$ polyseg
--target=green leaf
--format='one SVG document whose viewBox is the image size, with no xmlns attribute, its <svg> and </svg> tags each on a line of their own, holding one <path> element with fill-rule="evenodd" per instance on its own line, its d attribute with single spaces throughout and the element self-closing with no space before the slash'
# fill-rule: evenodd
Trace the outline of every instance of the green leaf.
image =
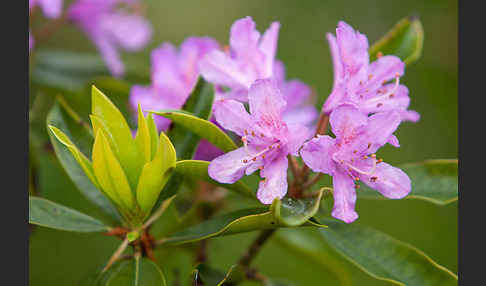
<svg viewBox="0 0 486 286">
<path fill-rule="evenodd" d="M 370 57 L 370 61 L 374 61 L 377 57 L 378 53 L 380 52 L 384 55 L 393 55 L 398 56 L 407 66 L 420 58 L 422 52 L 424 33 L 422 25 L 420 21 L 417 17 L 407 17 L 402 19 L 388 32 L 379 40 L 372 45 L 369 50 Z"/>
<path fill-rule="evenodd" d="M 98 272 L 81 282 L 81 286 L 167 286 L 165 276 L 160 268 L 155 263 L 148 259 L 138 256 L 133 259 L 121 261 L 114 264 L 105 272 Z"/>
<path fill-rule="evenodd" d="M 197 179 L 206 181 L 214 185 L 228 189 L 251 198 L 256 199 L 254 192 L 244 183 L 242 181 L 238 181 L 232 184 L 223 184 L 218 182 L 214 180 L 209 177 L 207 169 L 210 162 L 198 160 L 183 160 L 177 162 L 175 171 L 181 175 Z"/>
<path fill-rule="evenodd" d="M 206 264 L 198 264 L 193 272 L 195 275 L 195 281 L 201 282 L 205 285 L 209 286 L 213 285 L 215 286 L 232 285 L 236 285 L 242 281 L 246 278 L 244 271 L 241 267 L 237 265 L 233 265 L 226 274 L 219 270 L 215 269 L 211 267 Z"/>
<path fill-rule="evenodd" d="M 332 247 L 357 267 L 374 278 L 393 283 L 397 285 L 419 286 L 436 285 L 458 285 L 457 276 L 449 270 L 438 264 L 421 251 L 414 247 L 377 230 L 356 224 L 346 224 L 338 221 L 327 219 L 321 219 L 330 227 L 318 231 Z"/>
<path fill-rule="evenodd" d="M 273 241 L 278 245 L 284 249 L 299 256 L 299 258 L 311 261 L 315 264 L 321 267 L 323 271 L 332 273 L 339 282 L 339 285 L 348 286 L 352 286 L 352 279 L 347 267 L 343 262 L 340 256 L 331 249 L 325 242 L 324 238 L 319 234 L 318 229 L 282 229 L 274 235 Z"/>
<path fill-rule="evenodd" d="M 138 106 L 138 127 L 137 132 L 135 138 L 135 142 L 138 148 L 140 153 L 144 159 L 144 163 L 150 162 L 152 155 L 152 149 L 151 145 L 152 141 L 149 128 L 146 119 L 143 114 L 140 104 Z"/>
<path fill-rule="evenodd" d="M 119 162 L 111 148 L 107 138 L 106 137 L 103 130 L 99 129 L 97 133 L 94 144 L 92 157 L 94 173 L 102 191 L 121 207 L 123 210 L 133 210 L 136 206 L 128 180 Z"/>
<path fill-rule="evenodd" d="M 100 191 L 87 176 L 78 162 L 72 154 L 74 148 L 76 148 L 73 143 L 72 148 L 69 148 L 59 141 L 56 138 L 51 128 L 48 128 L 49 137 L 57 157 L 62 166 L 79 191 L 90 201 L 106 213 L 113 219 L 117 221 L 121 219 L 119 214 L 112 204 Z M 71 118 L 62 110 L 58 104 L 55 104 L 50 111 L 46 119 L 47 126 L 54 126 L 68 138 L 73 138 L 72 133 L 78 134 L 87 141 L 85 145 L 92 146 L 92 136 L 86 129 Z"/>
<path fill-rule="evenodd" d="M 101 232 L 108 231 L 110 228 L 98 220 L 80 212 L 42 198 L 29 196 L 29 223 L 65 231 L 84 232 Z"/>
<path fill-rule="evenodd" d="M 317 193 L 312 196 L 306 198 L 298 199 L 287 197 L 282 198 L 282 200 L 276 200 L 272 205 L 273 210 L 277 219 L 282 225 L 289 226 L 298 226 L 303 224 L 312 217 L 318 211 L 324 188 L 321 188 Z"/>
<path fill-rule="evenodd" d="M 213 123 L 209 121 L 201 119 L 194 115 L 189 113 L 177 110 L 164 110 L 160 111 L 149 111 L 155 114 L 163 116 L 167 118 L 184 127 L 218 147 L 225 152 L 231 151 L 237 148 L 236 144 L 231 140 L 231 138 L 218 127 Z"/>
<path fill-rule="evenodd" d="M 150 211 L 156 203 L 160 193 L 172 174 L 172 170 L 176 165 L 176 152 L 174 147 L 168 137 L 161 131 L 157 152 L 154 158 L 151 162 L 146 163 L 141 174 L 136 192 L 137 197 L 137 201 L 144 213 L 149 214 Z"/>
<path fill-rule="evenodd" d="M 143 165 L 142 157 L 132 136 L 131 131 L 124 117 L 117 107 L 99 90 L 94 85 L 92 88 L 92 114 L 96 116 L 101 122 L 100 128 L 104 129 L 108 140 L 112 149 L 119 161 L 121 166 L 125 172 L 130 185 L 133 190 L 135 190 L 138 182 L 138 178 L 142 169 Z M 95 126 L 93 126 L 94 131 L 96 132 Z"/>
<path fill-rule="evenodd" d="M 275 217 L 275 213 L 271 210 L 275 210 L 275 206 L 271 206 L 269 211 L 266 207 L 245 209 L 236 211 L 208 220 L 196 225 L 187 228 L 181 231 L 171 235 L 163 240 L 163 244 L 176 245 L 193 242 L 214 237 L 258 230 L 271 229 L 281 227 L 288 227 L 284 225 Z M 302 226 L 310 226 L 327 227 L 309 220 L 302 224 Z"/>
<path fill-rule="evenodd" d="M 40 49 L 31 55 L 35 63 L 32 70 L 31 75 L 32 80 L 35 84 L 65 90 L 79 90 L 85 85 L 92 82 L 92 79 L 102 76 L 111 75 L 105 63 L 99 54 L 92 54 L 71 52 L 64 50 L 54 50 Z M 128 79 L 134 82 L 150 82 L 150 67 L 144 64 L 140 64 L 139 61 L 125 61 L 125 73 L 124 78 Z"/>
<path fill-rule="evenodd" d="M 436 160 L 428 160 L 423 162 L 407 164 L 400 166 L 403 171 L 407 173 L 410 178 L 412 185 L 412 189 L 409 195 L 406 196 L 405 199 L 418 199 L 427 201 L 441 206 L 458 200 L 458 163 L 457 159 L 438 159 Z M 361 187 L 357 193 L 359 198 L 374 199 L 387 199 L 376 191 L 368 187 L 364 184 L 361 184 Z"/>
</svg>

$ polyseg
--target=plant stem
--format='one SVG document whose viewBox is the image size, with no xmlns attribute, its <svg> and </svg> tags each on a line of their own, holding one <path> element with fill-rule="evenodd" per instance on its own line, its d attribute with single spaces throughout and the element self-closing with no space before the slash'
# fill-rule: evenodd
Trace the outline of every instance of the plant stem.
<svg viewBox="0 0 486 286">
<path fill-rule="evenodd" d="M 277 229 L 266 229 L 268 230 L 263 230 L 253 242 L 247 250 L 241 257 L 238 262 L 238 264 L 245 268 L 248 268 L 253 260 L 260 251 L 262 247 L 265 243 L 272 235 L 275 231 Z"/>
<path fill-rule="evenodd" d="M 39 31 L 34 34 L 34 39 L 35 37 L 36 44 L 45 40 L 48 38 L 61 27 L 65 23 L 67 19 L 67 15 L 64 13 L 58 18 L 50 21 L 42 27 Z"/>
<path fill-rule="evenodd" d="M 128 239 L 126 237 L 125 239 L 119 247 L 111 257 L 102 272 L 104 272 L 109 269 L 110 266 L 119 259 L 122 254 L 127 247 L 129 243 Z"/>
<path fill-rule="evenodd" d="M 295 180 L 299 182 L 300 180 L 300 174 L 298 170 L 298 164 L 295 158 L 289 154 L 288 157 L 290 168 Z"/>
<path fill-rule="evenodd" d="M 302 189 L 307 189 L 319 181 L 320 178 L 322 177 L 323 173 L 319 173 L 317 174 L 302 185 Z"/>
</svg>

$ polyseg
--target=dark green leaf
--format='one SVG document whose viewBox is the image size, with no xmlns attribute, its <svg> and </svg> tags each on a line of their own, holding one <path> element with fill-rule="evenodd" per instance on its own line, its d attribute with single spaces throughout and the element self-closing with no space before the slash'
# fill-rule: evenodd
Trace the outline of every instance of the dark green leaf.
<svg viewBox="0 0 486 286">
<path fill-rule="evenodd" d="M 380 51 L 383 55 L 396 55 L 407 65 L 416 61 L 421 55 L 422 51 L 424 34 L 422 25 L 420 21 L 417 17 L 407 17 L 402 19 L 386 34 L 379 40 L 372 45 L 369 50 L 370 57 L 370 61 L 374 61 L 377 57 L 377 56 Z"/>
<path fill-rule="evenodd" d="M 258 230 L 270 229 L 288 226 L 281 223 L 282 219 L 277 219 L 275 211 L 278 200 L 277 198 L 269 209 L 264 207 L 260 208 L 254 208 L 238 210 L 203 222 L 194 226 L 192 226 L 174 234 L 164 239 L 163 243 L 166 244 L 175 245 L 193 242 L 214 237 L 227 235 Z M 308 226 L 327 227 L 311 220 L 307 220 L 300 226 Z"/>
<path fill-rule="evenodd" d="M 231 285 L 235 285 L 245 279 L 245 275 L 243 269 L 237 265 L 233 265 L 226 274 L 219 270 L 213 268 L 205 264 L 199 264 L 194 271 L 195 275 L 195 280 L 202 282 L 206 286 L 216 286 Z"/>
<path fill-rule="evenodd" d="M 51 130 L 49 130 L 49 136 L 57 157 L 64 169 L 81 193 L 90 201 L 99 207 L 117 221 L 121 220 L 120 215 L 111 203 L 95 186 L 86 175 L 71 153 L 68 147 L 67 147 L 57 140 Z M 47 125 L 52 125 L 60 129 L 72 140 L 79 139 L 76 143 L 80 142 L 79 147 L 85 146 L 85 149 L 91 149 L 93 139 L 90 133 L 83 126 L 76 122 L 63 111 L 58 104 L 55 104 L 49 113 L 46 120 Z M 76 134 L 79 136 L 72 136 Z"/>
<path fill-rule="evenodd" d="M 439 285 L 443 286 L 448 285 L 458 285 L 457 276 L 449 270 L 438 264 L 421 251 L 414 247 L 377 230 L 356 224 L 347 224 L 337 221 L 329 219 L 320 220 L 330 226 L 326 229 L 319 230 L 320 234 L 324 237 L 331 246 L 352 263 L 364 272 L 377 279 L 387 281 L 399 285 L 418 286 Z"/>
<path fill-rule="evenodd" d="M 244 183 L 242 181 L 238 181 L 232 184 L 222 184 L 215 181 L 209 177 L 207 170 L 210 162 L 197 160 L 184 160 L 176 162 L 176 172 L 184 176 L 206 181 L 214 185 L 222 187 L 236 192 L 249 197 L 256 199 L 254 192 Z"/>
<path fill-rule="evenodd" d="M 405 199 L 418 199 L 428 201 L 440 205 L 444 205 L 456 201 L 458 197 L 458 161 L 454 159 L 444 159 L 440 160 L 429 160 L 418 163 L 406 164 L 399 167 L 407 173 L 411 180 L 412 184 L 412 189 L 410 193 Z M 359 198 L 376 199 L 387 199 L 376 191 L 369 188 L 363 183 L 357 194 Z"/>
<path fill-rule="evenodd" d="M 32 80 L 35 84 L 63 90 L 75 91 L 80 89 L 87 84 L 91 84 L 91 80 L 97 77 L 111 75 L 99 54 L 83 54 L 65 51 L 41 50 L 37 50 L 34 55 L 34 60 L 33 69 L 31 73 Z M 137 62 L 125 62 L 126 71 L 124 77 L 135 82 L 148 82 L 150 74 L 148 65 L 142 65 Z"/>
<path fill-rule="evenodd" d="M 167 285 L 165 277 L 162 271 L 155 263 L 148 259 L 139 257 L 126 261 L 121 261 L 114 264 L 105 272 L 99 272 L 89 277 L 82 282 L 79 286 L 165 286 Z"/>
<path fill-rule="evenodd" d="M 29 223 L 65 231 L 86 232 L 99 232 L 108 231 L 110 228 L 102 223 L 102 222 L 87 215 L 45 199 L 37 197 L 29 197 Z"/>
</svg>

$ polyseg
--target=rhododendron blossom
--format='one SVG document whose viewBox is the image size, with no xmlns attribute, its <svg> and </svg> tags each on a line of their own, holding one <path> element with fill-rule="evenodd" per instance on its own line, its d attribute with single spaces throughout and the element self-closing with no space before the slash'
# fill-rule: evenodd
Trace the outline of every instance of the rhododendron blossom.
<svg viewBox="0 0 486 286">
<path fill-rule="evenodd" d="M 198 62 L 204 55 L 213 50 L 218 49 L 218 43 L 213 39 L 206 37 L 191 37 L 182 42 L 179 53 L 171 43 L 165 43 L 151 52 L 151 74 L 152 82 L 150 86 L 146 86 L 134 85 L 131 90 L 130 97 L 130 104 L 135 112 L 139 102 L 143 110 L 179 109 L 183 106 L 193 89 L 199 75 Z M 159 130 L 166 130 L 170 123 L 170 120 L 157 116 L 155 120 Z"/>
<path fill-rule="evenodd" d="M 144 47 L 149 41 L 152 35 L 152 28 L 148 21 L 141 16 L 129 11 L 135 9 L 135 5 L 138 4 L 137 0 L 78 0 L 68 9 L 68 18 L 79 26 L 91 39 L 103 57 L 111 73 L 115 76 L 121 76 L 124 72 L 124 66 L 120 58 L 118 49 L 122 49 L 128 51 L 137 51 Z"/>
<path fill-rule="evenodd" d="M 287 182 L 288 154 L 297 155 L 302 143 L 312 135 L 305 126 L 298 124 L 287 124 L 282 117 L 282 113 L 286 106 L 286 102 L 275 81 L 270 79 L 256 81 L 250 88 L 248 92 L 250 115 L 242 103 L 232 99 L 221 99 L 215 102 L 215 117 L 218 123 L 224 128 L 232 131 L 240 136 L 244 146 L 218 157 L 211 162 L 208 169 L 209 176 L 220 183 L 234 183 L 244 175 L 249 175 L 260 168 L 260 176 L 264 178 L 259 184 L 257 197 L 263 204 L 270 204 L 276 198 L 281 198 L 286 194 L 288 186 Z"/>
<path fill-rule="evenodd" d="M 368 117 L 352 105 L 345 104 L 338 107 L 330 115 L 330 124 L 336 139 L 329 136 L 318 136 L 305 143 L 300 153 L 303 160 L 313 171 L 327 174 L 333 176 L 333 187 L 334 207 L 332 213 L 334 217 L 349 223 L 357 219 L 358 215 L 355 210 L 356 195 L 355 182 L 360 180 L 386 197 L 394 199 L 403 198 L 411 191 L 411 183 L 408 175 L 400 169 L 383 162 L 376 158 L 375 152 L 388 142 L 399 125 L 401 120 L 399 112 L 393 111 L 378 113 Z"/>
<path fill-rule="evenodd" d="M 399 83 L 400 78 L 404 73 L 405 64 L 398 57 L 391 55 L 381 56 L 375 61 L 369 64 L 368 43 L 366 36 L 356 31 L 346 23 L 341 21 L 336 30 L 336 38 L 331 34 L 327 34 L 327 38 L 329 43 L 333 61 L 334 73 L 334 78 L 333 89 L 325 103 L 322 110 L 329 115 L 338 105 L 345 103 L 353 103 L 365 114 L 394 110 L 400 113 L 401 119 L 415 122 L 419 120 L 419 114 L 414 111 L 407 110 L 410 100 L 407 87 Z"/>
<path fill-rule="evenodd" d="M 274 78 L 285 99 L 288 103 L 284 111 L 284 118 L 290 122 L 297 119 L 298 123 L 310 124 L 317 116 L 317 112 L 311 102 L 311 89 L 299 80 L 285 81 L 285 69 L 283 63 L 275 59 L 277 46 L 278 34 L 280 26 L 279 22 L 273 22 L 262 36 L 256 29 L 256 25 L 250 16 L 234 22 L 231 28 L 229 49 L 224 50 L 215 50 L 204 57 L 200 63 L 201 74 L 205 79 L 214 84 L 228 88 L 230 90 L 217 92 L 217 98 L 233 99 L 243 102 L 248 102 L 248 91 L 251 85 L 258 79 Z"/>
</svg>

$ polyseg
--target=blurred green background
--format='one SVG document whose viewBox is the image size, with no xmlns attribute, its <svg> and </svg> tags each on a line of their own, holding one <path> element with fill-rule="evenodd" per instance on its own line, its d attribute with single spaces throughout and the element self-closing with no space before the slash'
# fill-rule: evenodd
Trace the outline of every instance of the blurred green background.
<svg viewBox="0 0 486 286">
<path fill-rule="evenodd" d="M 230 27 L 234 20 L 251 15 L 262 33 L 272 21 L 279 21 L 281 26 L 277 56 L 286 64 L 288 78 L 298 78 L 313 87 L 318 95 L 317 106 L 322 104 L 332 87 L 332 64 L 325 36 L 326 31 L 334 33 L 338 20 L 344 20 L 367 36 L 371 44 L 404 16 L 415 15 L 420 17 L 425 31 L 425 38 L 422 58 L 407 68 L 402 81 L 410 90 L 411 108 L 421 113 L 421 120 L 417 123 L 403 123 L 397 133 L 402 148 L 396 149 L 388 146 L 380 150 L 379 155 L 392 165 L 435 158 L 457 158 L 457 87 L 458 83 L 457 64 L 457 1 L 434 0 L 428 1 L 327 1 L 317 0 L 295 1 L 224 1 L 170 1 L 144 0 L 146 15 L 153 25 L 154 33 L 152 43 L 142 52 L 123 55 L 124 59 L 137 60 L 148 66 L 150 50 L 167 41 L 178 45 L 188 36 L 211 36 L 223 44 L 228 44 Z M 441 207 L 426 202 L 409 200 L 395 201 L 390 200 L 370 201 L 360 200 L 356 205 L 361 218 L 356 222 L 372 226 L 403 241 L 411 243 L 442 265 L 457 273 L 457 202 Z M 30 285 L 75 285 L 84 277 L 106 262 L 119 243 L 117 239 L 97 234 L 80 234 L 57 231 L 36 227 L 30 236 Z M 298 285 L 340 285 L 332 273 L 325 271 L 316 263 L 294 253 L 276 243 L 269 243 L 254 263 L 268 276 L 286 279 Z M 98 212 L 82 197 L 67 177 L 52 153 L 45 152 L 39 155 L 39 191 L 44 197 L 88 213 Z M 210 240 L 210 263 L 223 269 L 229 269 L 250 242 L 255 233 L 250 233 Z M 80 52 L 95 52 L 93 45 L 76 27 L 66 26 L 37 47 L 63 49 Z M 161 266 L 171 282 L 176 275 L 185 279 L 190 270 L 193 258 L 190 253 L 176 248 L 156 252 Z M 372 279 L 343 259 L 343 266 L 351 275 L 353 285 L 386 285 L 387 283 Z M 36 18 L 31 27 L 34 32 L 45 22 Z"/>
</svg>

